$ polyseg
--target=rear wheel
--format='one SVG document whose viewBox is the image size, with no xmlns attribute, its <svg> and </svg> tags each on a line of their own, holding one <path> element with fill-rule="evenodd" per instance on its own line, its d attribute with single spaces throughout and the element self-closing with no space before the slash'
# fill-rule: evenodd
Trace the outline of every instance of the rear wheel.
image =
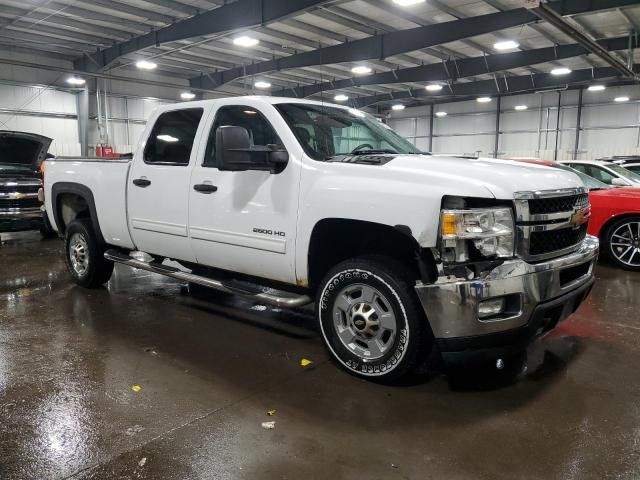
<svg viewBox="0 0 640 480">
<path fill-rule="evenodd" d="M 610 259 L 618 266 L 627 270 L 640 271 L 640 216 L 625 217 L 615 222 L 608 228 L 606 236 L 606 251 Z"/>
<path fill-rule="evenodd" d="M 104 258 L 105 247 L 99 243 L 89 219 L 83 218 L 74 220 L 67 226 L 65 240 L 65 258 L 68 269 L 77 284 L 85 287 L 92 288 L 105 284 L 110 278 L 113 272 L 114 264 Z"/>
<path fill-rule="evenodd" d="M 413 288 L 414 282 L 407 268 L 393 259 L 382 257 L 365 257 L 343 262 L 330 270 L 323 281 L 316 307 L 322 335 L 330 354 L 341 367 L 356 376 L 386 383 L 392 383 L 406 380 L 416 374 L 422 375 L 434 349 L 433 337 Z"/>
</svg>

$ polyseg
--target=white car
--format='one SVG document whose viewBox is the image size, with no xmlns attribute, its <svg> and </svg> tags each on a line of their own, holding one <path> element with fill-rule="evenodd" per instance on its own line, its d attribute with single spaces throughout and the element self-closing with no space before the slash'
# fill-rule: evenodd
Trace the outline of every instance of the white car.
<svg viewBox="0 0 640 480">
<path fill-rule="evenodd" d="M 566 165 L 608 185 L 617 186 L 627 186 L 640 187 L 640 175 L 627 168 L 611 162 L 598 160 L 570 160 L 558 162 Z"/>
<path fill-rule="evenodd" d="M 345 106 L 276 97 L 238 97 L 164 106 L 152 115 L 132 160 L 58 159 L 47 163 L 44 181 L 46 208 L 54 228 L 65 238 L 65 259 L 74 281 L 84 287 L 95 287 L 108 282 L 116 262 L 281 307 L 295 307 L 315 302 L 319 330 L 331 357 L 348 372 L 364 378 L 391 381 L 427 370 L 430 360 L 443 356 L 446 362 L 483 357 L 501 368 L 508 359 L 575 311 L 591 290 L 599 247 L 597 238 L 586 234 L 590 200 L 582 182 L 574 172 L 494 159 L 442 157 L 426 154 L 368 114 Z M 177 260 L 181 269 L 163 262 Z"/>
</svg>

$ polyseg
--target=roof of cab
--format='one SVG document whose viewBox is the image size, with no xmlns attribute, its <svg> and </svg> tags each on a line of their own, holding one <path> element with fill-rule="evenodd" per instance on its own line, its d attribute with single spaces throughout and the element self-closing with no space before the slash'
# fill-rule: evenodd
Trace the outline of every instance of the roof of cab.
<svg viewBox="0 0 640 480">
<path fill-rule="evenodd" d="M 265 104 L 272 105 L 287 103 L 294 103 L 332 107 L 344 109 L 350 109 L 349 105 L 344 105 L 327 102 L 296 98 L 282 97 L 251 95 L 253 96 L 246 96 L 226 97 L 215 99 L 199 100 L 187 102 L 180 102 L 166 105 L 159 107 L 159 111 L 174 110 L 178 108 L 185 108 L 223 103 L 227 103 L 231 100 L 236 104 L 240 104 L 244 101 L 260 102 Z"/>
</svg>

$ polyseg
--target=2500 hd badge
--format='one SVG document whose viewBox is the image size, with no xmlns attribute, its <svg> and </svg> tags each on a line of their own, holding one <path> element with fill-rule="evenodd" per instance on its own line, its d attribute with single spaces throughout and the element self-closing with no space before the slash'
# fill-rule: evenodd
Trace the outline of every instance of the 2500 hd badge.
<svg viewBox="0 0 640 480">
<path fill-rule="evenodd" d="M 271 230 L 269 229 L 257 228 L 253 228 L 253 232 L 255 233 L 274 236 L 284 237 L 286 236 L 285 232 Z"/>
</svg>

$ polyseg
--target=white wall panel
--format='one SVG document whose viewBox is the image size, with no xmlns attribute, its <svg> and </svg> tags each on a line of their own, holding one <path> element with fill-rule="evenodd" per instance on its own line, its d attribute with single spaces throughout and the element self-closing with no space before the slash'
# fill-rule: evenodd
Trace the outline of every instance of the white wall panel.
<svg viewBox="0 0 640 480">
<path fill-rule="evenodd" d="M 456 154 L 463 154 L 472 155 L 479 151 L 481 156 L 487 156 L 494 148 L 494 135 L 477 135 L 473 136 L 434 137 L 433 148 L 433 153 Z"/>
<path fill-rule="evenodd" d="M 583 92 L 583 105 L 580 138 L 578 153 L 578 158 L 596 158 L 607 155 L 625 155 L 640 153 L 640 87 L 636 86 L 609 87 L 604 92 Z M 558 92 L 548 92 L 543 94 L 516 95 L 502 98 L 499 146 L 499 155 L 505 157 L 514 156 L 537 157 L 553 159 L 556 154 L 556 130 L 558 115 Z M 435 105 L 435 111 L 447 111 L 448 117 L 434 119 L 434 152 L 449 153 L 472 153 L 480 149 L 483 155 L 492 154 L 494 149 L 495 111 L 497 104 L 495 100 L 487 105 L 471 101 Z M 579 91 L 562 91 L 557 154 L 557 159 L 570 159 L 574 156 Z M 394 128 L 399 126 L 403 135 L 409 136 L 411 119 L 417 119 L 418 132 L 427 138 L 413 140 L 427 147 L 429 142 L 428 126 L 430 106 L 420 106 L 393 113 L 387 122 Z M 624 95 L 630 97 L 630 103 L 614 103 L 613 98 Z M 528 111 L 515 111 L 515 105 L 527 105 Z"/>
<path fill-rule="evenodd" d="M 416 129 L 415 127 L 416 123 L 416 119 L 412 118 L 406 119 L 394 119 L 391 125 L 400 135 L 407 138 L 416 136 Z M 418 118 L 423 118 L 422 116 Z"/>
</svg>

